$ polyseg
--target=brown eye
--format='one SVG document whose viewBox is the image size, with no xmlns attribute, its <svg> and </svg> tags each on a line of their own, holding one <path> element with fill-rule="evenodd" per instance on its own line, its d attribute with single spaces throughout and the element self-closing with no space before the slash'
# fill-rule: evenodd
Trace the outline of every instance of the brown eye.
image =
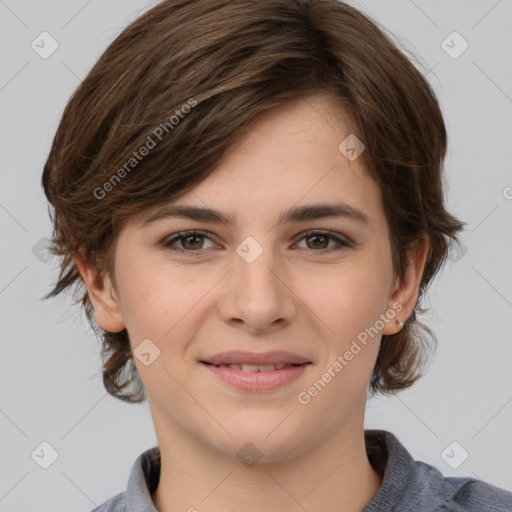
<svg viewBox="0 0 512 512">
<path fill-rule="evenodd" d="M 329 232 L 313 232 L 305 233 L 302 239 L 306 241 L 306 248 L 314 252 L 318 252 L 336 250 L 351 247 L 351 243 Z M 335 242 L 334 247 L 333 245 L 329 246 L 330 242 Z"/>
<path fill-rule="evenodd" d="M 207 233 L 191 231 L 193 232 L 185 232 L 179 233 L 164 243 L 165 246 L 173 250 L 180 252 L 199 252 L 203 249 L 207 249 L 212 247 L 215 245 L 210 239 Z M 205 240 L 210 240 L 212 246 L 208 247 L 204 247 Z"/>
<path fill-rule="evenodd" d="M 183 248 L 189 250 L 200 249 L 202 245 L 203 240 L 201 235 L 187 235 L 187 236 L 181 238 Z"/>
<path fill-rule="evenodd" d="M 317 235 L 312 235 L 308 237 L 305 239 L 311 241 L 311 245 L 307 247 L 313 249 L 325 249 L 328 247 L 329 243 L 329 237 L 325 235 L 321 235 L 315 234 Z"/>
</svg>

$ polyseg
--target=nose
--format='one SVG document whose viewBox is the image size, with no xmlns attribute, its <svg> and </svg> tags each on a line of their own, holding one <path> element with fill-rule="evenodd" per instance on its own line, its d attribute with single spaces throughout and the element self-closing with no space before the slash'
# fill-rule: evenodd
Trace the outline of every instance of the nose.
<svg viewBox="0 0 512 512">
<path fill-rule="evenodd" d="M 234 258 L 234 266 L 224 282 L 224 290 L 220 303 L 220 313 L 224 321 L 236 327 L 245 329 L 252 334 L 268 334 L 276 331 L 291 323 L 297 314 L 297 299 L 293 292 L 293 283 L 290 273 L 271 249 L 263 248 L 261 254 L 253 261 L 236 254 Z"/>
</svg>

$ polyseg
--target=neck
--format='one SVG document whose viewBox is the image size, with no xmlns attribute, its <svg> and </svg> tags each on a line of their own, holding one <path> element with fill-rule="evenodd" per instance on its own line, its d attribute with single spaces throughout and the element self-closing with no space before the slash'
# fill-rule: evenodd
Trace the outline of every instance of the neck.
<svg viewBox="0 0 512 512">
<path fill-rule="evenodd" d="M 366 507 L 378 490 L 383 479 L 372 467 L 368 459 L 365 446 L 363 424 L 359 424 L 341 429 L 322 441 L 322 444 L 292 459 L 273 463 L 256 463 L 253 467 L 246 466 L 239 461 L 211 452 L 206 456 L 204 446 L 182 434 L 173 431 L 173 436 L 160 436 L 161 470 L 159 485 L 152 498 L 158 512 L 191 511 L 225 512 L 237 510 L 276 512 L 286 510 L 360 512 Z"/>
</svg>

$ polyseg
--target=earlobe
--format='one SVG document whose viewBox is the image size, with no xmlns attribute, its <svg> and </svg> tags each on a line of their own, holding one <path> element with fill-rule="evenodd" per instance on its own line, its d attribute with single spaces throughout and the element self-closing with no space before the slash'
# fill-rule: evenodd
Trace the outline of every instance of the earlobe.
<svg viewBox="0 0 512 512">
<path fill-rule="evenodd" d="M 126 328 L 116 293 L 108 275 L 100 276 L 97 268 L 85 261 L 82 249 L 78 252 L 73 253 L 74 260 L 86 286 L 90 300 L 94 310 L 96 322 L 103 330 L 111 332 L 119 332 Z"/>
<path fill-rule="evenodd" d="M 403 327 L 403 325 L 411 315 L 416 305 L 419 294 L 419 287 L 423 274 L 429 250 L 429 241 L 428 237 L 425 233 L 418 240 L 415 246 L 409 253 L 409 265 L 402 280 L 397 279 L 391 296 L 389 302 L 388 307 L 396 311 L 395 317 L 395 321 L 390 323 L 385 326 L 382 332 L 386 335 L 397 334 Z M 398 308 L 397 304 L 401 305 Z"/>
</svg>

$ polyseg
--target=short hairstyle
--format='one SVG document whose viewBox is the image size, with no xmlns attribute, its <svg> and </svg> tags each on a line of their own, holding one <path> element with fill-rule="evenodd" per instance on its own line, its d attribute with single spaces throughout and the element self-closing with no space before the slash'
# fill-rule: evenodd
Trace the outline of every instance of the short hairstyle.
<svg viewBox="0 0 512 512">
<path fill-rule="evenodd" d="M 445 261 L 449 247 L 465 225 L 445 210 L 442 169 L 448 143 L 440 106 L 428 81 L 377 23 L 363 13 L 339 0 L 164 0 L 135 20 L 112 42 L 71 97 L 65 109 L 41 177 L 53 225 L 51 252 L 61 257 L 59 278 L 46 299 L 73 287 L 75 303 L 80 302 L 94 331 L 102 337 L 103 383 L 109 394 L 129 402 L 142 402 L 147 396 L 135 366 L 127 331 L 112 333 L 96 327 L 92 306 L 72 254 L 82 248 L 86 261 L 115 282 L 113 259 L 117 236 L 123 223 L 146 208 L 178 198 L 207 178 L 260 113 L 291 99 L 324 92 L 336 95 L 352 120 L 356 136 L 363 141 L 366 149 L 361 155 L 371 177 L 380 185 L 388 228 L 395 276 L 403 277 L 409 262 L 410 250 L 422 234 L 427 234 L 430 244 L 415 310 L 398 334 L 384 335 L 370 382 L 370 393 L 390 394 L 413 384 L 422 374 L 431 349 L 435 348 L 436 336 L 417 317 L 424 292 Z"/>
</svg>

